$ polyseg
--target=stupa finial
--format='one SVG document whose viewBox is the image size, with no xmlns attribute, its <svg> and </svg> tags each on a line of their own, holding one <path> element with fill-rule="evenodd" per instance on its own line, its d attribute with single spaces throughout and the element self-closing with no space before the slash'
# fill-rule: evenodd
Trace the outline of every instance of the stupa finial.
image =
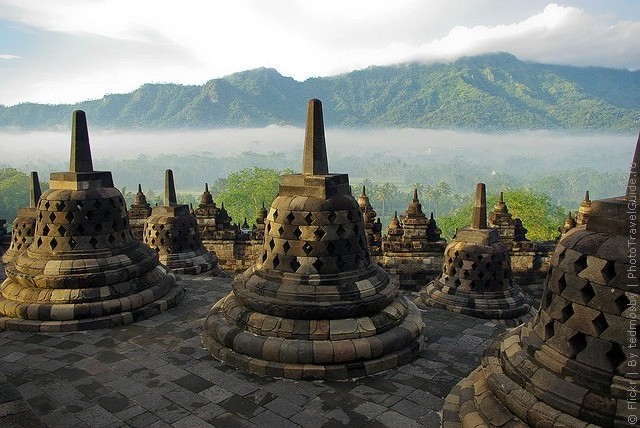
<svg viewBox="0 0 640 428">
<path fill-rule="evenodd" d="M 413 202 L 415 203 L 419 202 L 418 197 L 418 193 L 417 188 L 415 188 L 413 194 Z"/>
<path fill-rule="evenodd" d="M 142 193 L 142 190 L 140 182 L 138 185 L 138 191 L 136 192 L 141 193 Z"/>
<path fill-rule="evenodd" d="M 326 146 L 323 121 L 322 104 L 320 100 L 316 99 L 311 99 L 308 104 L 307 120 L 306 125 L 302 173 L 306 175 L 329 175 Z"/>
<path fill-rule="evenodd" d="M 588 189 L 585 193 L 584 200 L 584 202 L 590 202 L 590 195 Z"/>
<path fill-rule="evenodd" d="M 30 207 L 35 208 L 41 195 L 41 189 L 39 180 L 38 175 L 36 171 L 32 171 L 30 174 Z"/>
<path fill-rule="evenodd" d="M 487 229 L 486 197 L 486 187 L 484 183 L 478 183 L 476 189 L 473 211 L 472 222 L 471 227 L 475 229 Z"/>
<path fill-rule="evenodd" d="M 504 203 L 504 196 L 502 191 L 501 190 L 499 197 L 499 202 Z"/>
<path fill-rule="evenodd" d="M 165 185 L 164 206 L 177 206 L 177 200 L 174 181 L 172 169 L 167 169 L 165 172 Z"/>
<path fill-rule="evenodd" d="M 205 192 L 209 192 L 208 183 L 205 183 Z"/>
<path fill-rule="evenodd" d="M 366 187 L 364 184 L 362 187 L 362 196 L 366 196 Z"/>
<path fill-rule="evenodd" d="M 77 110 L 72 113 L 72 128 L 71 143 L 70 166 L 70 172 L 93 172 L 93 168 L 91 152 L 90 148 L 88 130 L 85 111 Z"/>
</svg>

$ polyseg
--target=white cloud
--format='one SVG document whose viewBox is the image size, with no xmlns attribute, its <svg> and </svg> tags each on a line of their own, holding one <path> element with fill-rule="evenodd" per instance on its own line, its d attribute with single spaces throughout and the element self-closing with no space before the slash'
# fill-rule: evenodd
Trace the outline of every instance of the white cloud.
<svg viewBox="0 0 640 428">
<path fill-rule="evenodd" d="M 199 85 L 209 79 L 260 66 L 274 67 L 283 74 L 300 80 L 371 66 L 418 60 L 423 61 L 451 60 L 461 56 L 500 51 L 510 52 L 522 59 L 574 65 L 593 65 L 640 69 L 640 22 L 619 20 L 615 16 L 538 0 L 505 3 L 501 0 L 395 0 L 326 0 L 322 2 L 283 0 L 268 2 L 261 0 L 182 1 L 156 0 L 110 0 L 37 2 L 20 0 L 0 0 L 0 20 L 15 23 L 42 35 L 41 45 L 27 52 L 11 48 L 23 68 L 0 68 L 0 103 L 23 101 L 66 102 L 99 97 L 106 93 L 129 91 L 146 82 L 170 82 Z"/>
<path fill-rule="evenodd" d="M 19 59 L 20 57 L 15 55 L 9 54 L 0 54 L 0 60 L 10 60 Z"/>
</svg>

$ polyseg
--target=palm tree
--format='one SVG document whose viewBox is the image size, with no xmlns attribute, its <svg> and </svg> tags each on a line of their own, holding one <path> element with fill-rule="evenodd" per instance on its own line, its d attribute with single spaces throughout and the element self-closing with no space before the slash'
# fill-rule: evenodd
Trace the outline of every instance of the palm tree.
<svg viewBox="0 0 640 428">
<path fill-rule="evenodd" d="M 387 212 L 387 202 L 391 200 L 398 190 L 397 186 L 392 183 L 386 182 L 381 185 L 377 187 L 376 192 L 375 199 L 382 202 L 382 210 L 384 216 Z"/>
<path fill-rule="evenodd" d="M 435 198 L 436 204 L 435 209 L 435 213 L 436 219 L 438 216 L 438 207 L 439 199 L 442 197 L 446 197 L 451 195 L 452 194 L 452 190 L 450 186 L 447 182 L 443 181 L 440 181 L 436 187 L 435 190 Z"/>
</svg>

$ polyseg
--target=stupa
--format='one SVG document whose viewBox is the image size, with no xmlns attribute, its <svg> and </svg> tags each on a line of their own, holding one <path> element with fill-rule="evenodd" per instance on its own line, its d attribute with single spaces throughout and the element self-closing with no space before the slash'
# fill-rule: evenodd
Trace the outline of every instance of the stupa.
<svg viewBox="0 0 640 428">
<path fill-rule="evenodd" d="M 445 426 L 501 427 L 510 426 L 554 427 L 625 427 L 634 425 L 637 417 L 637 386 L 640 378 L 638 374 L 637 329 L 638 276 L 628 243 L 637 240 L 637 229 L 631 225 L 637 222 L 639 137 L 625 196 L 593 201 L 588 224 L 576 227 L 562 237 L 551 260 L 551 267 L 545 283 L 541 308 L 535 320 L 518 328 L 495 341 L 484 353 L 481 366 L 460 382 L 446 399 L 444 412 Z"/>
<path fill-rule="evenodd" d="M 30 174 L 30 203 L 28 207 L 18 208 L 16 217 L 12 225 L 11 241 L 9 247 L 2 257 L 2 262 L 7 264 L 19 254 L 26 250 L 33 240 L 36 227 L 37 205 L 41 195 L 41 188 L 37 172 L 33 171 Z"/>
<path fill-rule="evenodd" d="M 526 238 L 527 229 L 523 226 L 522 221 L 518 218 L 514 218 L 508 209 L 507 205 L 504 201 L 504 193 L 500 192 L 498 201 L 495 204 L 493 210 L 489 213 L 488 220 L 488 226 L 492 228 L 496 228 L 498 231 L 499 238 L 509 249 L 513 249 L 514 245 L 518 248 L 522 246 L 525 242 L 529 242 Z"/>
<path fill-rule="evenodd" d="M 580 205 L 576 215 L 576 225 L 578 226 L 582 225 L 586 225 L 588 221 L 591 209 L 592 204 L 590 198 L 589 191 L 586 191 L 584 198 Z"/>
<path fill-rule="evenodd" d="M 388 275 L 370 260 L 360 208 L 352 195 L 347 174 L 330 174 L 328 168 L 321 101 L 314 99 L 309 101 L 303 161 L 302 174 L 286 175 L 281 178 L 279 193 L 271 205 L 268 213 L 262 254 L 254 265 L 234 279 L 232 292 L 215 304 L 204 324 L 203 342 L 214 357 L 240 369 L 264 375 L 297 379 L 349 379 L 377 373 L 408 362 L 417 356 L 423 342 L 424 326 L 418 308 L 399 293 L 397 287 L 390 285 Z"/>
<path fill-rule="evenodd" d="M 51 173 L 49 190 L 42 194 L 37 205 L 35 233 L 31 245 L 6 267 L 7 278 L 0 286 L 0 328 L 28 331 L 62 331 L 104 328 L 133 322 L 161 312 L 174 305 L 184 297 L 184 290 L 158 261 L 157 253 L 135 239 L 131 233 L 124 200 L 119 190 L 114 187 L 110 171 L 93 171 L 86 119 L 84 111 L 75 111 L 73 115 L 70 171 Z"/>
<path fill-rule="evenodd" d="M 574 218 L 570 210 L 567 215 L 567 217 L 563 226 L 557 229 L 563 235 L 577 226 L 576 220 Z"/>
<path fill-rule="evenodd" d="M 151 215 L 151 207 L 147 200 L 145 195 L 142 190 L 141 184 L 138 184 L 138 190 L 134 197 L 134 201 L 128 211 L 129 220 L 132 233 L 136 239 L 142 241 L 146 222 L 146 219 Z"/>
<path fill-rule="evenodd" d="M 506 246 L 500 242 L 497 229 L 487 227 L 486 200 L 486 192 L 484 183 L 477 183 L 471 226 L 458 230 L 455 237 L 444 250 L 444 261 L 441 276 L 422 288 L 418 301 L 427 305 L 481 318 L 491 319 L 509 325 L 516 325 L 528 320 L 535 315 L 535 310 L 532 306 L 532 299 L 523 293 L 519 286 L 513 282 L 509 252 Z"/>
<path fill-rule="evenodd" d="M 366 192 L 366 186 L 362 185 L 362 192 L 357 201 L 363 215 L 364 221 L 365 234 L 369 248 L 370 254 L 377 254 L 381 253 L 381 240 L 382 224 L 376 221 L 377 214 L 371 205 L 370 200 Z"/>
<path fill-rule="evenodd" d="M 172 170 L 168 169 L 165 173 L 165 184 L 164 205 L 153 207 L 151 214 L 147 219 L 145 228 L 144 243 L 159 253 L 159 261 L 175 272 L 194 275 L 209 271 L 213 274 L 219 274 L 219 269 L 217 262 L 217 257 L 203 246 L 199 233 L 195 216 L 191 214 L 188 205 L 177 203 L 175 187 Z"/>
</svg>

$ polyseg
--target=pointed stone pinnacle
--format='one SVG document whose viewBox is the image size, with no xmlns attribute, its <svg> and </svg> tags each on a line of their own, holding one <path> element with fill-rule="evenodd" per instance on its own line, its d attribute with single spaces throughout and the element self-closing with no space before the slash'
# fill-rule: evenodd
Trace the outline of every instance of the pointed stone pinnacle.
<svg viewBox="0 0 640 428">
<path fill-rule="evenodd" d="M 322 104 L 319 99 L 311 99 L 308 104 L 307 120 L 306 125 L 302 173 L 306 175 L 329 175 L 326 146 L 323 121 Z"/>
<path fill-rule="evenodd" d="M 142 193 L 142 190 L 140 182 L 138 185 L 138 193 Z"/>
<path fill-rule="evenodd" d="M 205 192 L 209 192 L 208 185 L 208 183 L 205 183 Z"/>
<path fill-rule="evenodd" d="M 503 192 L 500 192 L 499 198 L 499 202 L 504 203 L 504 201 Z"/>
<path fill-rule="evenodd" d="M 70 167 L 70 172 L 92 172 L 93 168 L 86 117 L 85 112 L 81 110 L 75 110 L 72 115 L 72 129 L 71 144 Z"/>
<path fill-rule="evenodd" d="M 430 220 L 434 220 L 434 214 L 432 211 L 430 214 Z"/>
<path fill-rule="evenodd" d="M 415 203 L 419 202 L 418 197 L 418 193 L 417 189 L 414 189 L 413 198 L 413 202 Z"/>
<path fill-rule="evenodd" d="M 167 169 L 165 172 L 165 183 L 164 206 L 177 206 L 177 201 L 175 187 L 174 182 L 173 173 L 171 169 Z"/>
<path fill-rule="evenodd" d="M 636 145 L 630 171 L 626 192 L 625 199 L 628 200 L 634 201 L 638 203 L 640 192 L 640 184 L 638 181 L 638 169 L 639 167 L 638 162 L 640 161 L 639 157 L 640 145 L 640 134 L 639 136 Z"/>
<path fill-rule="evenodd" d="M 584 201 L 585 202 L 590 202 L 590 195 L 588 189 L 585 194 Z"/>
<path fill-rule="evenodd" d="M 486 197 L 486 187 L 484 183 L 478 183 L 476 189 L 473 211 L 472 222 L 471 227 L 474 229 L 487 229 Z"/>
<path fill-rule="evenodd" d="M 366 187 L 364 184 L 362 187 L 362 196 L 366 196 Z"/>
<path fill-rule="evenodd" d="M 32 171 L 30 174 L 30 208 L 35 208 L 36 207 L 41 195 L 41 189 L 39 180 L 38 175 L 36 171 Z"/>
</svg>

